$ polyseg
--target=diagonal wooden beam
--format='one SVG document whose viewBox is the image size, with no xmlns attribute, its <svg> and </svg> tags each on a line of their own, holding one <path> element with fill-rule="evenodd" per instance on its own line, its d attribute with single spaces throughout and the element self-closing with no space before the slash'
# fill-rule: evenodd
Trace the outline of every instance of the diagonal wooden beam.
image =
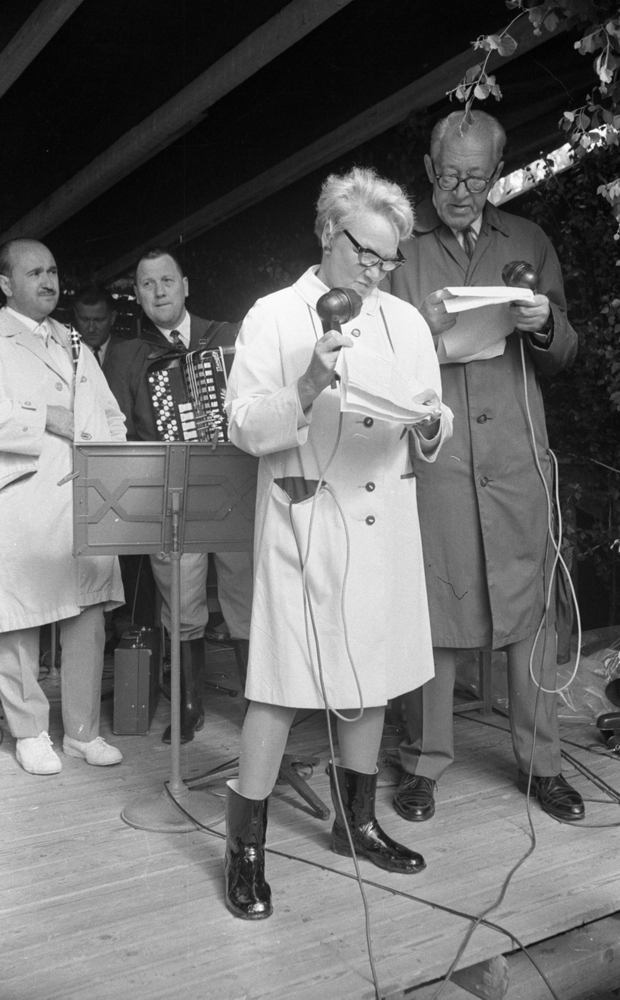
<svg viewBox="0 0 620 1000">
<path fill-rule="evenodd" d="M 82 2 L 84 0 L 43 0 L 37 7 L 0 54 L 0 98 L 4 95 Z"/>
<path fill-rule="evenodd" d="M 200 121 L 207 109 L 352 1 L 348 0 L 293 0 L 286 7 L 251 34 L 190 84 L 121 138 L 0 236 L 1 241 L 20 235 L 41 238 L 95 199 Z"/>
<path fill-rule="evenodd" d="M 457 84 L 469 67 L 475 64 L 477 55 L 468 49 L 308 146 L 166 229 L 100 269 L 95 276 L 96 281 L 105 281 L 126 271 L 148 246 L 170 246 L 181 241 L 186 242 L 258 203 L 278 191 L 403 121 L 411 112 L 429 107 L 445 98 L 446 92 Z M 539 36 L 534 35 L 529 21 L 525 19 L 511 32 L 519 43 L 514 55 L 505 58 L 492 53 L 488 67 L 489 72 L 538 46 L 572 25 L 567 21 L 551 35 L 546 31 Z"/>
</svg>

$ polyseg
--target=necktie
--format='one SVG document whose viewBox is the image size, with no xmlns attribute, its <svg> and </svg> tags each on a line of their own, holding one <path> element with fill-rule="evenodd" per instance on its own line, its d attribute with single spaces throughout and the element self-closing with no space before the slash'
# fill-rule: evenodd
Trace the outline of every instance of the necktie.
<svg viewBox="0 0 620 1000">
<path fill-rule="evenodd" d="M 471 259 L 475 249 L 477 238 L 476 231 L 470 226 L 463 231 L 463 246 L 469 258 Z"/>
<path fill-rule="evenodd" d="M 95 356 L 98 363 L 101 368 L 102 365 L 101 352 L 101 348 L 97 347 L 94 351 Z"/>
<path fill-rule="evenodd" d="M 170 336 L 172 344 L 179 352 L 184 352 L 185 348 L 179 332 L 178 330 L 173 330 L 170 332 Z"/>
</svg>

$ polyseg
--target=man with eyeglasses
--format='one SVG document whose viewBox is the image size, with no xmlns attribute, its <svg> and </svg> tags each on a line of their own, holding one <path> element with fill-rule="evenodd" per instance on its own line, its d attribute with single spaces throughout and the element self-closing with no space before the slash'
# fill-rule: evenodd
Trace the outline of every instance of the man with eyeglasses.
<svg viewBox="0 0 620 1000">
<path fill-rule="evenodd" d="M 431 467 L 414 460 L 435 659 L 435 679 L 406 697 L 407 739 L 399 748 L 403 774 L 394 801 L 396 811 L 407 820 L 423 822 L 434 815 L 436 783 L 453 759 L 452 702 L 458 649 L 490 649 L 507 651 L 511 733 L 518 768 L 518 789 L 537 797 L 544 811 L 562 821 L 584 818 L 583 798 L 563 779 L 555 693 L 557 661 L 555 586 L 548 600 L 553 548 L 548 536 L 548 502 L 541 476 L 552 496 L 553 480 L 539 376 L 551 377 L 574 361 L 578 338 L 566 318 L 564 290 L 558 259 L 546 235 L 533 223 L 498 210 L 488 202 L 490 188 L 501 174 L 505 133 L 499 122 L 483 112 L 473 112 L 469 121 L 460 110 L 435 125 L 425 164 L 433 195 L 418 208 L 414 243 L 407 245 L 407 262 L 390 276 L 390 291 L 418 308 L 433 333 L 442 372 L 443 399 L 454 412 L 454 437 Z M 501 286 L 504 266 L 513 261 L 527 261 L 538 273 L 538 290 L 531 302 L 516 299 L 509 306 L 484 308 L 456 315 L 445 310 L 448 286 Z"/>
</svg>

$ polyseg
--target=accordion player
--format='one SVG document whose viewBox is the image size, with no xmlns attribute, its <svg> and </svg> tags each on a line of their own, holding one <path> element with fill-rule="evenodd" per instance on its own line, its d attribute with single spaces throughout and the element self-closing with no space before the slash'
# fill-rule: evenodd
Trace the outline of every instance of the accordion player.
<svg viewBox="0 0 620 1000">
<path fill-rule="evenodd" d="M 147 378 L 158 439 L 164 441 L 177 441 L 223 443 L 229 443 L 227 418 L 224 407 L 227 385 L 227 378 L 224 354 L 234 354 L 234 348 L 221 348 L 198 350 L 171 357 L 167 355 L 149 368 Z"/>
</svg>

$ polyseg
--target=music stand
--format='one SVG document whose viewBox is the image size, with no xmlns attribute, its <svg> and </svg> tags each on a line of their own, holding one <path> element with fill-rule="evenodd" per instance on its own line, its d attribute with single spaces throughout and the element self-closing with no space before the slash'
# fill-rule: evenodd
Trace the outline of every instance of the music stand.
<svg viewBox="0 0 620 1000">
<path fill-rule="evenodd" d="M 180 561 L 183 552 L 251 550 L 253 545 L 257 460 L 230 444 L 172 442 L 105 443 L 74 444 L 73 498 L 74 502 L 74 555 L 169 554 L 171 562 L 171 775 L 167 786 L 160 793 L 147 795 L 125 807 L 120 816 L 130 826 L 154 832 L 189 832 L 201 825 L 212 825 L 224 817 L 222 798 L 209 791 L 210 782 L 238 772 L 228 766 L 184 783 L 180 773 Z M 320 819 L 328 818 L 329 810 L 295 769 L 295 764 L 312 765 L 319 761 L 285 754 L 278 776 L 292 786 Z"/>
<path fill-rule="evenodd" d="M 140 442 L 74 444 L 73 498 L 74 502 L 74 556 L 165 553 L 171 559 L 171 774 L 167 789 L 145 796 L 125 807 L 120 816 L 127 824 L 140 829 L 157 832 L 190 832 L 200 825 L 211 825 L 222 819 L 225 811 L 222 799 L 207 788 L 189 789 L 180 775 L 180 559 L 184 551 L 240 551 L 252 548 L 253 538 L 257 460 L 229 444 L 218 445 L 181 442 Z"/>
</svg>

